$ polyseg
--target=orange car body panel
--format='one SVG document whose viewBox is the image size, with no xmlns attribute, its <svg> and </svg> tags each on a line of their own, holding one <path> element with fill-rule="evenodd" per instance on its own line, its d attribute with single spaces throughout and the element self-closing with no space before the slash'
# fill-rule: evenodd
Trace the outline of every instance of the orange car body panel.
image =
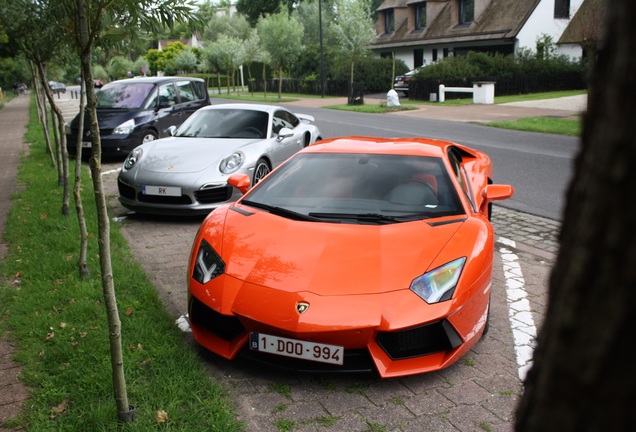
<svg viewBox="0 0 636 432">
<path fill-rule="evenodd" d="M 217 209 L 206 218 L 195 238 L 189 265 L 189 294 L 220 316 L 236 317 L 244 329 L 231 342 L 219 337 L 202 326 L 192 323 L 193 334 L 198 343 L 221 356 L 232 360 L 246 344 L 251 331 L 308 341 L 339 345 L 346 349 L 366 349 L 381 377 L 393 377 L 436 370 L 446 367 L 461 357 L 480 339 L 486 323 L 490 297 L 494 239 L 493 229 L 488 221 L 486 193 L 482 193 L 491 175 L 492 168 L 487 155 L 450 142 L 424 139 L 382 139 L 351 137 L 344 139 L 322 141 L 302 151 L 307 152 L 419 154 L 443 158 L 450 146 L 461 150 L 468 181 L 475 192 L 470 199 L 460 194 L 465 211 L 464 215 L 383 225 L 360 225 L 310 222 L 290 220 L 238 202 Z M 458 334 L 462 343 L 454 349 L 411 358 L 393 359 L 377 341 L 378 334 L 413 328 L 446 319 Z M 429 305 L 408 288 L 414 279 L 460 257 L 466 257 L 459 284 L 450 300 Z M 198 245 L 205 239 L 225 263 L 225 272 L 204 285 L 192 278 Z M 496 199 L 505 199 L 513 193 L 492 189 Z M 301 315 L 296 309 L 297 302 L 306 302 L 311 306 Z M 457 189 L 461 188 L 456 179 L 451 177 Z"/>
</svg>

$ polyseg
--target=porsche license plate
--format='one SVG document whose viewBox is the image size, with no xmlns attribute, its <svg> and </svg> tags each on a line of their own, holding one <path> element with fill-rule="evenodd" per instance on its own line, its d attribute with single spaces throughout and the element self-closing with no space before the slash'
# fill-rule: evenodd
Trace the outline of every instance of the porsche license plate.
<svg viewBox="0 0 636 432">
<path fill-rule="evenodd" d="M 289 357 L 319 362 L 342 365 L 343 361 L 344 350 L 342 346 L 332 345 L 292 339 L 275 336 L 261 333 L 252 332 L 250 335 L 250 349 L 256 351 Z"/>
<path fill-rule="evenodd" d="M 144 195 L 167 196 L 181 196 L 181 187 L 155 186 L 146 185 L 142 187 L 142 192 Z"/>
<path fill-rule="evenodd" d="M 82 143 L 82 147 L 85 148 L 90 148 L 92 147 L 92 143 L 89 141 L 83 141 Z"/>
</svg>

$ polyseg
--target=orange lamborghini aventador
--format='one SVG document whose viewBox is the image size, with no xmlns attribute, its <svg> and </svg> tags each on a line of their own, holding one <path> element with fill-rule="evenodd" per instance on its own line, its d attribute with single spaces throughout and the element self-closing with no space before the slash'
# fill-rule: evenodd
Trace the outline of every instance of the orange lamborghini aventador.
<svg viewBox="0 0 636 432">
<path fill-rule="evenodd" d="M 235 173 L 228 182 L 246 194 L 238 201 L 216 209 L 204 220 L 194 241 L 189 264 L 188 302 L 190 323 L 195 340 L 205 348 L 229 360 L 242 355 L 280 367 L 302 370 L 377 371 L 383 378 L 434 371 L 449 366 L 463 356 L 488 329 L 494 243 L 493 229 L 489 221 L 492 201 L 507 199 L 513 195 L 512 186 L 491 184 L 492 164 L 486 154 L 452 142 L 421 138 L 386 139 L 365 137 L 347 137 L 320 141 L 299 152 L 251 189 L 248 175 Z"/>
</svg>

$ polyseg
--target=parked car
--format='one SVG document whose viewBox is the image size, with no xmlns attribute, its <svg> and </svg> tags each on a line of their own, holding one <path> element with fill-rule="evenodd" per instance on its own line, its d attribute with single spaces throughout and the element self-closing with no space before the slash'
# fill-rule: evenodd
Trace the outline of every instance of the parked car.
<svg viewBox="0 0 636 432">
<path fill-rule="evenodd" d="M 66 87 L 64 83 L 53 81 L 49 81 L 49 86 L 53 94 L 64 93 L 66 93 Z"/>
<path fill-rule="evenodd" d="M 100 132 L 102 155 L 125 157 L 136 147 L 145 142 L 168 136 L 170 127 L 180 125 L 199 108 L 210 104 L 210 99 L 204 80 L 190 77 L 148 77 L 114 81 L 104 85 L 97 93 L 97 115 Z M 68 151 L 74 154 L 78 141 L 79 114 L 66 127 Z M 82 139 L 82 145 L 89 154 L 91 147 L 90 132 L 86 115 Z"/>
<path fill-rule="evenodd" d="M 144 213 L 179 215 L 206 214 L 221 204 L 236 200 L 241 194 L 226 182 L 232 173 L 242 173 L 248 175 L 253 184 L 258 183 L 274 168 L 303 148 L 321 139 L 319 130 L 311 116 L 293 113 L 279 106 L 248 104 L 221 104 L 201 108 L 177 129 L 172 137 L 146 143 L 134 149 L 126 159 L 118 178 L 119 199 L 122 205 L 128 209 Z"/>
<path fill-rule="evenodd" d="M 362 137 L 328 139 L 303 149 L 249 190 L 249 175 L 234 173 L 227 181 L 246 194 L 234 204 L 219 207 L 204 220 L 195 238 L 188 268 L 188 305 L 190 325 L 196 342 L 221 357 L 233 359 L 240 355 L 276 366 L 305 371 L 377 371 L 382 378 L 429 372 L 447 367 L 467 353 L 488 330 L 494 246 L 493 229 L 489 221 L 491 202 L 512 197 L 513 186 L 491 184 L 492 166 L 487 154 L 452 142 L 420 138 L 389 139 Z"/>
<path fill-rule="evenodd" d="M 104 82 L 98 79 L 95 79 L 94 82 L 94 87 L 97 88 L 102 88 L 104 84 Z"/>
<path fill-rule="evenodd" d="M 397 91 L 402 92 L 407 98 L 409 94 L 410 83 L 413 77 L 421 68 L 417 68 L 412 70 L 411 70 L 403 75 L 397 76 L 395 79 L 393 88 Z"/>
</svg>

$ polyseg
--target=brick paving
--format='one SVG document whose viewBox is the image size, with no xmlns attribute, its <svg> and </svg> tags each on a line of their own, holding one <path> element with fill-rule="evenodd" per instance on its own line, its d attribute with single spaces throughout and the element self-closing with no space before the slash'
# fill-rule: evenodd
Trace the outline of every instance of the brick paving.
<svg viewBox="0 0 636 432">
<path fill-rule="evenodd" d="M 295 431 L 361 431 L 383 426 L 388 431 L 512 431 L 514 411 L 522 389 L 515 358 L 505 291 L 505 279 L 500 254 L 495 254 L 490 333 L 459 362 L 445 370 L 417 376 L 385 380 L 373 376 L 337 375 L 318 376 L 266 370 L 256 365 L 240 361 L 230 362 L 202 353 L 210 372 L 227 388 L 233 399 L 237 412 L 250 431 L 278 431 L 280 422 L 293 422 Z M 176 317 L 185 312 L 185 260 L 200 220 L 179 221 L 128 216 L 128 221 L 120 226 L 136 257 L 153 280 L 169 312 Z M 514 252 L 523 263 L 526 288 L 536 323 L 540 325 L 546 304 L 546 280 L 558 248 L 559 222 L 494 206 L 493 223 L 499 240 L 515 242 Z M 20 153 L 28 147 L 22 143 L 27 117 L 27 97 L 14 100 L 0 111 L 0 171 L 0 228 L 4 228 L 11 195 L 15 189 L 15 175 Z M 0 335 L 0 432 L 14 431 L 2 426 L 4 422 L 16 416 L 29 393 L 19 380 L 20 368 L 13 360 L 15 349 L 9 334 Z M 462 108 L 463 115 L 453 117 L 476 121 L 485 117 L 484 111 L 497 111 L 492 116 L 513 112 L 521 116 L 554 115 L 568 116 L 577 110 L 542 110 L 531 107 L 481 107 Z M 106 174 L 107 196 L 116 197 L 115 174 Z M 126 216 L 127 212 L 119 206 L 115 197 L 109 203 L 115 216 Z M 338 103 L 319 99 L 297 102 L 317 106 Z M 429 116 L 434 109 L 417 110 L 421 116 Z M 5 256 L 6 245 L 0 242 L 0 260 Z M 162 236 L 151 235 L 161 230 Z M 70 101 L 71 112 L 76 103 Z"/>
</svg>

